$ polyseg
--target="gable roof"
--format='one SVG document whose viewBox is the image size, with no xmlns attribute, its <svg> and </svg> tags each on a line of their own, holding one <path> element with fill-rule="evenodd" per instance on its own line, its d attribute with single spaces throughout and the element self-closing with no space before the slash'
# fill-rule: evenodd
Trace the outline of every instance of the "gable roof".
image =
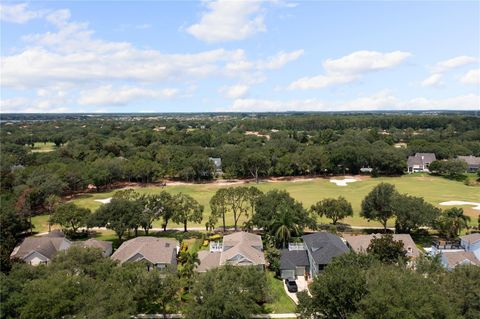
<svg viewBox="0 0 480 319">
<path fill-rule="evenodd" d="M 65 236 L 65 234 L 60 230 L 56 229 L 51 231 L 50 232 L 43 236 L 41 237 L 49 237 L 53 238 L 58 237 L 64 238 Z"/>
<path fill-rule="evenodd" d="M 176 264 L 176 256 L 178 243 L 175 239 L 151 237 L 147 236 L 140 236 L 124 242 L 111 256 L 112 259 L 117 260 L 121 263 L 128 261 L 134 257 L 141 255 L 145 259 L 153 264 Z"/>
<path fill-rule="evenodd" d="M 454 252 L 443 252 L 442 254 L 447 263 L 448 267 L 448 268 L 452 269 L 457 266 L 466 263 L 475 265 L 480 266 L 480 262 L 472 252 L 458 251 Z"/>
<path fill-rule="evenodd" d="M 302 236 L 303 241 L 311 253 L 312 257 L 316 264 L 324 265 L 329 263 L 334 257 L 341 255 L 350 251 L 340 237 L 331 233 L 325 232 L 318 232 L 316 233 L 310 234 Z"/>
<path fill-rule="evenodd" d="M 263 251 L 263 245 L 261 236 L 252 233 L 242 232 L 237 232 L 223 237 L 223 250 L 220 257 L 220 265 L 231 264 L 241 264 L 241 260 L 235 261 L 231 260 L 240 255 L 255 265 L 265 265 L 265 259 Z"/>
<path fill-rule="evenodd" d="M 346 241 L 353 251 L 358 252 L 366 252 L 366 251 L 370 244 L 372 239 L 377 238 L 383 236 L 380 234 L 370 234 L 368 235 L 345 235 L 343 236 Z M 407 257 L 417 257 L 420 255 L 420 251 L 409 234 L 393 234 L 393 241 L 402 241 L 404 248 L 407 252 Z"/>
<path fill-rule="evenodd" d="M 417 153 L 413 156 L 409 156 L 407 160 L 407 166 L 411 167 L 415 165 L 425 165 L 426 163 L 430 163 L 436 160 L 436 155 L 433 153 Z"/>
<path fill-rule="evenodd" d="M 281 249 L 280 268 L 282 270 L 295 269 L 295 267 L 300 266 L 308 266 L 309 264 L 307 251 L 305 250 L 293 250 L 283 249 L 282 251 Z"/>
<path fill-rule="evenodd" d="M 11 254 L 11 258 L 18 258 L 23 259 L 25 258 L 34 252 L 36 252 L 44 256 L 50 260 L 56 255 L 58 251 L 64 250 L 69 248 L 72 243 L 64 237 L 49 237 L 45 236 L 39 237 L 32 236 L 24 239 L 23 242 L 14 249 Z"/>
<path fill-rule="evenodd" d="M 469 166 L 479 166 L 480 164 L 480 157 L 476 157 L 471 155 L 469 156 L 458 156 L 458 159 L 465 161 Z"/>
<path fill-rule="evenodd" d="M 99 240 L 91 238 L 85 241 L 78 242 L 78 245 L 83 247 L 94 248 L 98 248 L 102 250 L 103 251 L 107 251 L 112 249 L 112 242 L 108 241 Z"/>
<path fill-rule="evenodd" d="M 466 236 L 461 236 L 460 239 L 465 241 L 469 243 L 470 244 L 474 244 L 480 241 L 480 233 L 471 233 L 473 234 L 464 235 Z"/>
<path fill-rule="evenodd" d="M 198 257 L 200 261 L 200 263 L 196 269 L 196 271 L 200 272 L 204 272 L 219 266 L 220 264 L 220 260 L 221 252 L 210 252 L 206 250 L 202 250 L 198 252 Z"/>
</svg>

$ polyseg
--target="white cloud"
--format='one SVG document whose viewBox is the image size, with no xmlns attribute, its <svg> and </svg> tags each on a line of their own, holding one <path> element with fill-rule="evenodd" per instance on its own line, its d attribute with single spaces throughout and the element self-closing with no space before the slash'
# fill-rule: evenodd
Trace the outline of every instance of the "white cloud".
<svg viewBox="0 0 480 319">
<path fill-rule="evenodd" d="M 402 63 L 406 59 L 412 55 L 408 52 L 397 51 L 385 53 L 374 51 L 357 51 L 338 59 L 328 59 L 322 63 L 326 73 L 324 74 L 311 77 L 303 77 L 293 82 L 289 85 L 289 89 L 317 89 L 335 85 L 351 83 L 361 78 L 362 74 L 395 67 Z"/>
<path fill-rule="evenodd" d="M 266 31 L 266 27 L 264 23 L 264 18 L 261 12 L 261 1 L 253 0 L 249 1 L 235 0 L 215 0 L 215 1 L 206 2 L 209 11 L 203 13 L 199 22 L 187 28 L 187 32 L 199 39 L 206 42 L 210 43 L 228 41 L 241 40 L 249 37 L 257 33 Z"/>
<path fill-rule="evenodd" d="M 307 77 L 301 78 L 291 83 L 289 86 L 290 89 L 300 89 L 304 90 L 309 89 L 318 89 L 334 85 L 345 84 L 350 83 L 358 79 L 360 77 L 357 75 L 332 74 L 330 75 L 320 75 L 313 77 Z"/>
<path fill-rule="evenodd" d="M 385 53 L 374 51 L 357 51 L 338 59 L 329 59 L 324 62 L 323 65 L 327 73 L 336 74 L 357 74 L 391 68 L 397 66 L 407 58 L 411 56 L 410 52 L 397 51 Z"/>
<path fill-rule="evenodd" d="M 111 85 L 105 85 L 93 90 L 86 90 L 81 92 L 78 102 L 81 105 L 105 106 L 118 105 L 125 105 L 132 101 L 146 98 L 155 99 L 172 97 L 178 93 L 178 89 L 169 88 L 161 90 L 146 89 L 144 88 L 123 86 L 125 87 L 116 88 Z"/>
<path fill-rule="evenodd" d="M 33 19 L 41 17 L 46 13 L 43 11 L 38 11 L 28 10 L 28 3 L 17 3 L 19 4 L 10 5 L 4 4 L 0 4 L 0 20 L 8 22 L 21 24 Z"/>
<path fill-rule="evenodd" d="M 112 81 L 136 81 L 154 83 L 177 81 L 185 81 L 189 83 L 197 79 L 210 76 L 223 76 L 240 79 L 244 83 L 257 83 L 265 78 L 264 72 L 282 67 L 287 63 L 296 59 L 303 54 L 303 50 L 279 53 L 263 60 L 255 61 L 248 60 L 244 51 L 240 49 L 234 50 L 219 49 L 189 54 L 168 54 L 156 50 L 135 48 L 131 43 L 107 41 L 95 38 L 87 23 L 69 22 L 70 12 L 66 10 L 58 10 L 50 13 L 46 18 L 59 30 L 55 32 L 28 35 L 23 38 L 30 44 L 20 53 L 1 57 L 0 66 L 2 70 L 1 86 L 18 88 L 37 88 L 56 86 L 72 87 L 86 85 L 93 81 L 106 82 L 110 85 Z"/>
<path fill-rule="evenodd" d="M 225 87 L 220 90 L 220 92 L 224 93 L 227 98 L 236 99 L 243 97 L 248 93 L 249 87 L 248 85 L 242 84 L 239 84 L 228 87 Z"/>
<path fill-rule="evenodd" d="M 294 51 L 290 52 L 284 52 L 282 51 L 273 56 L 268 58 L 265 60 L 259 62 L 257 67 L 261 70 L 262 69 L 272 70 L 279 69 L 283 67 L 290 62 L 297 60 L 300 57 L 304 54 L 304 49 Z"/>
<path fill-rule="evenodd" d="M 467 72 L 467 73 L 460 78 L 460 82 L 466 84 L 471 84 L 480 85 L 480 69 L 474 69 Z"/>
<path fill-rule="evenodd" d="M 238 99 L 233 102 L 232 106 L 218 111 L 247 112 L 274 111 L 350 111 L 354 110 L 358 111 L 377 110 L 474 110 L 480 108 L 480 96 L 475 94 L 470 94 L 443 99 L 432 99 L 420 97 L 404 100 L 398 98 L 389 91 L 385 90 L 369 96 L 361 97 L 352 100 L 340 102 L 334 102 L 324 101 L 317 99 L 291 100 L 286 101 L 280 100 L 256 99 Z"/>
<path fill-rule="evenodd" d="M 438 62 L 434 67 L 434 72 L 438 73 L 442 73 L 455 68 L 476 62 L 476 58 L 468 56 L 458 56 L 453 58 L 446 60 Z"/>
<path fill-rule="evenodd" d="M 421 85 L 424 86 L 440 86 L 443 84 L 442 79 L 443 75 L 439 73 L 434 73 L 421 82 Z"/>
<path fill-rule="evenodd" d="M 58 27 L 64 27 L 68 23 L 71 16 L 70 11 L 66 9 L 60 9 L 62 10 L 57 10 L 51 13 L 46 16 L 46 20 Z"/>
<path fill-rule="evenodd" d="M 73 112 L 65 106 L 68 105 L 68 101 L 67 97 L 63 95 L 63 92 L 58 92 L 57 94 L 51 95 L 52 92 L 42 92 L 38 96 L 40 98 L 31 98 L 19 97 L 8 99 L 0 99 L 0 109 L 1 113 L 54 113 Z"/>
</svg>

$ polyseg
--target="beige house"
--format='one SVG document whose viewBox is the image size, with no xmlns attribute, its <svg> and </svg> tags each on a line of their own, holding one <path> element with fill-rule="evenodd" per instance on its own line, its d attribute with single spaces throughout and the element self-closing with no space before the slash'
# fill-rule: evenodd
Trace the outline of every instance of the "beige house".
<svg viewBox="0 0 480 319">
<path fill-rule="evenodd" d="M 45 236 L 33 236 L 25 238 L 22 243 L 15 247 L 10 256 L 13 259 L 17 258 L 22 260 L 27 263 L 35 266 L 41 264 L 48 264 L 58 252 L 68 249 L 72 244 L 69 240 L 65 238 L 63 233 L 56 231 L 54 231 Z"/>
<path fill-rule="evenodd" d="M 198 256 L 200 260 L 200 264 L 197 268 L 197 272 L 204 272 L 210 269 L 224 265 L 247 266 L 257 266 L 263 269 L 265 265 L 265 259 L 263 251 L 263 245 L 261 236 L 255 234 L 244 232 L 238 232 L 224 236 L 222 243 L 216 242 L 210 243 L 209 251 L 199 251 Z"/>
<path fill-rule="evenodd" d="M 359 235 L 345 235 L 343 236 L 346 241 L 348 246 L 355 252 L 366 252 L 370 244 L 372 239 L 382 236 L 381 234 Z M 417 258 L 420 254 L 420 250 L 416 246 L 413 240 L 409 234 L 393 234 L 393 240 L 402 242 L 405 250 L 407 253 L 407 257 L 412 258 Z"/>
<path fill-rule="evenodd" d="M 177 240 L 168 238 L 161 238 L 145 236 L 141 236 L 124 242 L 113 254 L 111 258 L 120 262 L 121 263 L 128 262 L 145 261 L 149 264 L 149 268 L 152 267 L 160 269 L 166 268 L 171 265 L 176 267 L 177 263 L 177 258 L 176 260 L 179 245 Z"/>
</svg>

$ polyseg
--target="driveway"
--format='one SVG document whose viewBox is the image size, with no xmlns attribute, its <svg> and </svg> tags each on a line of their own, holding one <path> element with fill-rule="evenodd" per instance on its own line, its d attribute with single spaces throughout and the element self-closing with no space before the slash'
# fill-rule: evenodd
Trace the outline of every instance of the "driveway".
<svg viewBox="0 0 480 319">
<path fill-rule="evenodd" d="M 298 288 L 298 292 L 300 292 L 308 289 L 308 287 L 307 282 L 303 276 L 298 276 L 296 280 L 296 281 Z M 285 291 L 290 298 L 294 301 L 294 303 L 298 305 L 298 298 L 296 293 L 289 292 L 284 281 L 283 282 L 283 283 Z"/>
</svg>

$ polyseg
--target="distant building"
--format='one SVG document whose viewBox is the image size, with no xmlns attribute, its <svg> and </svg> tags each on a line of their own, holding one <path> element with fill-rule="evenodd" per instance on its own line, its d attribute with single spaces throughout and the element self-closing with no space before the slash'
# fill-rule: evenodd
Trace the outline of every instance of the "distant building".
<svg viewBox="0 0 480 319">
<path fill-rule="evenodd" d="M 46 264 L 50 263 L 57 253 L 68 249 L 72 244 L 69 240 L 65 238 L 64 234 L 58 231 L 55 231 L 45 236 L 33 236 L 25 238 L 22 243 L 15 247 L 10 256 L 12 258 L 18 258 L 29 264 L 35 266 L 41 264 Z"/>
<path fill-rule="evenodd" d="M 348 246 L 355 252 L 361 252 L 365 254 L 370 244 L 373 239 L 381 236 L 381 234 L 370 234 L 368 235 L 345 235 L 343 236 L 346 241 Z M 412 258 L 417 258 L 420 254 L 420 250 L 417 248 L 415 243 L 409 234 L 393 234 L 393 241 L 400 241 L 403 243 L 403 247 L 407 253 L 407 257 Z"/>
<path fill-rule="evenodd" d="M 222 173 L 222 162 L 221 158 L 208 157 L 210 158 L 209 159 L 214 165 L 217 173 Z"/>
<path fill-rule="evenodd" d="M 252 233 L 242 232 L 238 232 L 224 236 L 222 242 L 211 242 L 209 251 L 202 250 L 197 253 L 200 260 L 200 264 L 197 269 L 198 272 L 203 272 L 223 265 L 246 266 L 257 266 L 262 269 L 263 269 L 266 263 L 263 250 L 263 245 L 261 236 Z"/>
<path fill-rule="evenodd" d="M 161 238 L 145 236 L 141 236 L 124 242 L 113 254 L 111 258 L 120 262 L 121 263 L 127 262 L 146 261 L 150 267 L 160 269 L 166 268 L 170 265 L 177 266 L 177 258 L 176 260 L 179 245 L 177 240 L 168 238 Z"/>
<path fill-rule="evenodd" d="M 458 156 L 458 160 L 459 159 L 467 163 L 467 172 L 475 172 L 480 169 L 480 157 L 470 156 L 472 155 L 468 156 Z"/>
<path fill-rule="evenodd" d="M 415 156 L 409 156 L 407 160 L 407 168 L 409 173 L 422 172 L 429 172 L 428 166 L 434 161 L 436 160 L 436 157 L 434 153 L 416 153 Z"/>
</svg>

